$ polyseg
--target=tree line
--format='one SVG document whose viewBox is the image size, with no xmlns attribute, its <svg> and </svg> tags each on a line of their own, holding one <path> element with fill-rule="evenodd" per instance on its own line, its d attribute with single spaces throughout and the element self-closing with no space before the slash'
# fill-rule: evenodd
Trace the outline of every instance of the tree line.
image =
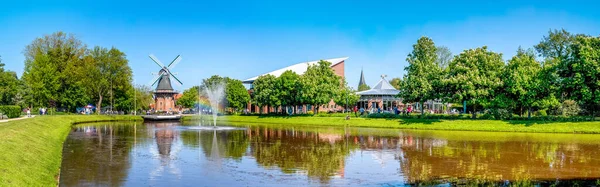
<svg viewBox="0 0 600 187">
<path fill-rule="evenodd" d="M 201 84 L 197 86 L 194 86 L 188 89 L 184 90 L 182 97 L 177 100 L 177 105 L 180 105 L 186 108 L 191 108 L 202 100 L 207 98 L 206 90 L 211 88 L 219 84 L 225 86 L 224 92 L 225 96 L 221 102 L 218 103 L 223 103 L 222 107 L 229 108 L 231 112 L 237 112 L 243 109 L 246 105 L 250 99 L 250 96 L 240 80 L 234 79 L 227 77 L 221 77 L 217 75 L 214 75 L 206 79 L 203 79 Z M 205 103 L 209 103 L 206 100 Z"/>
<path fill-rule="evenodd" d="M 404 69 L 406 73 L 403 77 L 394 79 L 390 82 L 400 90 L 398 97 L 402 97 L 405 103 L 422 103 L 431 100 L 440 100 L 451 103 L 466 103 L 473 118 L 479 113 L 489 113 L 500 119 L 506 119 L 514 114 L 531 116 L 534 112 L 542 116 L 550 114 L 567 116 L 578 115 L 596 116 L 596 111 L 600 102 L 600 81 L 598 77 L 600 73 L 600 37 L 596 37 L 582 34 L 572 34 L 561 28 L 561 30 L 552 30 L 536 45 L 528 49 L 518 48 L 516 55 L 506 62 L 502 59 L 502 54 L 494 52 L 484 46 L 473 49 L 464 50 L 460 54 L 452 56 L 447 48 L 435 46 L 433 40 L 427 37 L 421 37 L 413 47 L 413 51 L 408 55 L 406 61 L 410 64 Z"/>
<path fill-rule="evenodd" d="M 251 100 L 253 104 L 261 108 L 265 106 L 268 108 L 274 107 L 276 111 L 290 107 L 293 109 L 293 113 L 297 113 L 296 106 L 305 105 L 312 105 L 315 114 L 321 106 L 326 105 L 332 100 L 340 106 L 348 105 L 352 106 L 358 101 L 359 97 L 352 88 L 348 86 L 346 81 L 339 76 L 330 68 L 331 62 L 321 60 L 316 64 L 309 64 L 305 74 L 299 75 L 290 70 L 284 72 L 278 77 L 269 74 L 260 76 L 254 81 L 252 91 Z"/>
<path fill-rule="evenodd" d="M 98 46 L 90 48 L 74 35 L 61 32 L 56 32 L 33 40 L 23 51 L 25 57 L 23 74 L 19 80 L 14 72 L 3 70 L 4 64 L 0 63 L 0 105 L 17 105 L 23 108 L 30 108 L 46 107 L 52 109 L 59 109 L 66 112 L 75 112 L 77 108 L 93 103 L 97 108 L 107 107 L 111 110 L 127 111 L 148 109 L 149 105 L 152 101 L 151 89 L 145 86 L 132 84 L 132 72 L 125 53 L 114 47 L 109 48 Z M 134 108 L 134 97 L 136 104 Z"/>
</svg>

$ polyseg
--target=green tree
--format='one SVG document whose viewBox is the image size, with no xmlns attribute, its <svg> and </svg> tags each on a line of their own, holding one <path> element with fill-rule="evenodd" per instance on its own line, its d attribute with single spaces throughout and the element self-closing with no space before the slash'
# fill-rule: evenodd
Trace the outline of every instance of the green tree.
<svg viewBox="0 0 600 187">
<path fill-rule="evenodd" d="M 15 72 L 11 71 L 6 71 L 4 68 L 5 64 L 4 63 L 3 64 L 1 58 L 0 61 L 0 105 L 13 105 L 17 104 L 17 99 L 19 92 L 21 88 L 21 83 L 17 76 Z"/>
<path fill-rule="evenodd" d="M 214 75 L 208 78 L 202 80 L 202 84 L 200 89 L 204 89 L 213 87 L 220 84 L 223 85 L 225 85 L 227 82 L 227 77 L 221 77 L 218 75 Z"/>
<path fill-rule="evenodd" d="M 286 107 L 293 106 L 299 104 L 298 88 L 300 83 L 299 82 L 300 76 L 294 72 L 290 70 L 288 70 L 283 73 L 277 78 L 277 90 L 278 88 L 280 94 L 281 104 Z"/>
<path fill-rule="evenodd" d="M 356 104 L 360 98 L 360 96 L 356 94 L 354 90 L 350 87 L 348 85 L 346 81 L 344 79 L 344 86 L 339 88 L 338 92 L 334 98 L 334 102 L 338 104 L 338 105 L 342 105 L 345 106 L 345 109 L 348 109 L 348 107 Z"/>
<path fill-rule="evenodd" d="M 330 68 L 331 62 L 321 60 L 317 64 L 308 66 L 307 70 L 301 78 L 302 89 L 301 90 L 301 96 L 305 103 L 314 105 L 316 107 L 314 109 L 316 113 L 321 105 L 329 103 L 335 96 L 341 86 L 341 78 L 335 74 L 333 70 Z"/>
<path fill-rule="evenodd" d="M 399 90 L 400 89 L 400 85 L 402 80 L 401 78 L 394 78 L 389 81 L 389 82 L 394 88 Z"/>
<path fill-rule="evenodd" d="M 59 77 L 60 72 L 58 70 L 55 64 L 50 62 L 50 57 L 46 54 L 37 54 L 31 63 L 27 65 L 22 77 L 26 86 L 26 100 L 28 101 L 28 105 L 39 106 L 47 106 L 48 102 L 52 100 L 56 100 L 59 94 L 58 94 L 61 84 Z"/>
<path fill-rule="evenodd" d="M 129 98 L 133 100 L 134 98 L 135 102 L 131 101 L 130 103 L 133 105 L 133 109 L 137 111 L 140 110 L 146 110 L 150 109 L 150 104 L 154 103 L 152 90 L 150 87 L 143 85 L 136 85 L 134 88 L 129 91 Z"/>
<path fill-rule="evenodd" d="M 198 102 L 199 94 L 199 86 L 194 86 L 185 90 L 184 91 L 182 95 L 176 102 L 177 105 L 180 105 L 186 108 L 190 108 L 194 107 L 194 104 Z"/>
<path fill-rule="evenodd" d="M 371 89 L 370 86 L 369 86 L 365 84 L 362 84 L 358 86 L 358 91 L 363 91 Z"/>
<path fill-rule="evenodd" d="M 541 56 L 547 58 L 559 60 L 559 61 L 565 59 L 571 55 L 572 51 L 571 46 L 575 41 L 575 36 L 563 29 L 559 30 L 549 30 L 548 36 L 544 36 L 542 40 L 539 44 L 535 45 L 535 48 L 540 55 Z"/>
<path fill-rule="evenodd" d="M 538 75 L 541 71 L 541 64 L 535 59 L 535 55 L 532 50 L 526 51 L 521 48 L 519 48 L 516 55 L 509 61 L 502 76 L 505 87 L 504 91 L 506 91 L 508 97 L 515 101 L 520 108 L 520 114 L 521 116 L 523 107 L 528 108 L 528 117 L 531 117 L 532 108 L 538 99 L 538 87 L 541 83 Z"/>
<path fill-rule="evenodd" d="M 423 106 L 424 102 L 428 100 L 436 99 L 435 85 L 439 84 L 441 76 L 440 77 L 441 68 L 436 64 L 437 56 L 435 44 L 430 38 L 425 37 L 421 37 L 413 47 L 413 51 L 408 55 L 407 60 L 409 64 L 405 69 L 407 73 L 400 85 L 400 92 L 398 96 L 407 102 L 419 102 Z M 423 108 L 421 111 L 421 116 L 425 115 Z"/>
<path fill-rule="evenodd" d="M 226 78 L 227 82 L 225 93 L 228 104 L 229 107 L 235 109 L 235 111 L 237 111 L 245 107 L 248 103 L 250 99 L 250 96 L 240 80 L 234 79 Z"/>
<path fill-rule="evenodd" d="M 454 57 L 453 61 L 449 65 L 448 77 L 444 81 L 445 85 L 447 85 L 448 93 L 456 102 L 466 101 L 473 106 L 472 118 L 476 118 L 477 106 L 481 106 L 490 102 L 495 96 L 495 91 L 504 84 L 500 78 L 504 65 L 501 54 L 488 51 L 486 46 L 478 48 L 466 50 L 462 53 Z"/>
<path fill-rule="evenodd" d="M 449 63 L 451 62 L 453 57 L 451 52 L 449 48 L 445 46 L 437 46 L 436 49 L 437 58 L 436 63 L 441 69 L 445 69 L 447 68 Z"/>
<path fill-rule="evenodd" d="M 600 37 L 576 36 L 576 41 L 572 46 L 572 57 L 564 61 L 564 67 L 569 67 L 560 71 L 560 75 L 562 80 L 562 85 L 565 89 L 570 91 L 570 98 L 571 98 L 586 106 L 591 111 L 591 115 L 594 116 L 597 105 L 600 103 L 600 79 L 598 78 L 600 75 Z"/>
<path fill-rule="evenodd" d="M 563 80 L 559 74 L 563 74 L 564 75 L 570 73 L 567 60 L 572 55 L 572 45 L 575 41 L 575 36 L 563 29 L 559 30 L 550 30 L 547 36 L 543 37 L 539 44 L 534 46 L 539 55 L 545 59 L 542 61 L 543 73 L 545 73 L 542 80 L 546 84 L 542 84 L 549 93 L 562 100 L 570 95 L 573 91 L 563 86 Z"/>
<path fill-rule="evenodd" d="M 76 105 L 81 105 L 85 104 L 86 97 L 84 88 L 77 84 L 79 76 L 75 76 L 78 72 L 77 70 L 83 65 L 81 61 L 86 49 L 85 45 L 73 35 L 62 32 L 57 32 L 36 39 L 24 49 L 25 61 L 25 68 L 22 78 L 26 87 L 26 94 L 27 103 L 37 106 L 47 106 L 55 102 L 57 106 L 74 111 Z"/>
<path fill-rule="evenodd" d="M 262 107 L 265 106 L 279 106 L 281 103 L 279 96 L 279 92 L 275 87 L 277 80 L 275 76 L 269 74 L 263 75 L 258 77 L 253 83 L 253 90 L 254 88 L 253 95 L 254 95 L 253 99 L 253 103 L 261 108 L 259 111 L 262 112 Z"/>
<path fill-rule="evenodd" d="M 114 47 L 109 50 L 106 48 L 95 46 L 83 60 L 84 64 L 83 71 L 86 75 L 82 79 L 83 85 L 85 85 L 88 92 L 96 102 L 98 109 L 102 107 L 103 101 L 106 97 L 110 97 L 110 106 L 114 106 L 114 101 L 115 95 L 118 96 L 118 101 L 127 99 L 119 99 L 122 97 L 127 97 L 126 92 L 131 89 L 132 71 L 128 64 L 128 61 L 124 53 Z M 124 104 L 121 105 L 116 109 L 124 109 L 126 108 Z"/>
</svg>

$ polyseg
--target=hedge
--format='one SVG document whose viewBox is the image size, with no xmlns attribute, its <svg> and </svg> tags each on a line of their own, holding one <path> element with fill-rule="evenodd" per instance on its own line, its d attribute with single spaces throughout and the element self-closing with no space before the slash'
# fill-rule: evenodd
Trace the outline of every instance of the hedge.
<svg viewBox="0 0 600 187">
<path fill-rule="evenodd" d="M 21 108 L 20 106 L 12 105 L 6 105 L 4 106 L 0 106 L 0 113 L 2 113 L 2 115 L 6 115 L 9 118 L 15 118 L 20 116 L 21 114 Z"/>
</svg>

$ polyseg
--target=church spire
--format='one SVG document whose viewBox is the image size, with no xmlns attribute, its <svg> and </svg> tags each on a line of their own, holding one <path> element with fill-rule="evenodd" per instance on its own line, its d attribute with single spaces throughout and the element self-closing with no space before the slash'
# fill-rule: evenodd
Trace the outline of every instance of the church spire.
<svg viewBox="0 0 600 187">
<path fill-rule="evenodd" d="M 358 85 L 360 88 L 361 85 L 365 85 L 366 83 L 364 77 L 363 70 L 361 67 L 361 71 L 360 80 Z"/>
</svg>

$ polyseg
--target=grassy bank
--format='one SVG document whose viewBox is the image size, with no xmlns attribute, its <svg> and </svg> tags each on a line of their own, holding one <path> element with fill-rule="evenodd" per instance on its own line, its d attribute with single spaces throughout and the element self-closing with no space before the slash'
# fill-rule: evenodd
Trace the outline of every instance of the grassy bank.
<svg viewBox="0 0 600 187">
<path fill-rule="evenodd" d="M 489 120 L 450 120 L 428 119 L 384 119 L 362 118 L 353 118 L 346 120 L 342 117 L 276 117 L 254 116 L 227 116 L 218 120 L 225 120 L 229 123 L 239 124 L 248 123 L 273 124 L 299 125 L 304 126 L 308 125 L 325 126 L 373 127 L 378 128 L 412 129 L 435 130 L 470 131 L 509 132 L 524 132 L 547 133 L 573 133 L 600 134 L 600 121 L 574 122 L 565 122 L 525 120 L 517 121 Z M 193 120 L 194 117 L 186 117 L 185 120 Z"/>
<path fill-rule="evenodd" d="M 100 116 L 92 115 L 88 116 L 74 115 L 64 115 L 62 116 L 39 116 L 34 118 L 8 122 L 4 123 L 0 123 L 0 186 L 56 186 L 59 173 L 59 169 L 61 164 L 63 143 L 71 129 L 71 125 L 75 123 L 90 122 L 125 120 L 141 120 L 140 116 Z"/>
</svg>

